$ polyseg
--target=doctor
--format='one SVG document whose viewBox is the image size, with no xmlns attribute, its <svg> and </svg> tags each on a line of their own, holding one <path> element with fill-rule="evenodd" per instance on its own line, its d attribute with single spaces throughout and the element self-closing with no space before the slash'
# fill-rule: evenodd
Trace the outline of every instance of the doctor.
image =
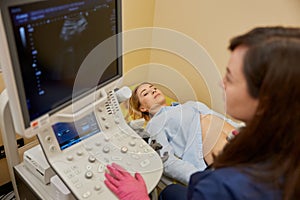
<svg viewBox="0 0 300 200">
<path fill-rule="evenodd" d="M 222 153 L 215 158 L 212 167 L 202 172 L 196 172 L 191 177 L 188 187 L 174 184 L 167 187 L 160 195 L 160 199 L 264 199 L 300 199 L 300 150 L 299 146 L 300 138 L 300 122 L 300 91 L 299 87 L 300 67 L 300 39 L 289 37 L 274 37 L 269 35 L 256 41 L 247 40 L 243 43 L 238 40 L 232 40 L 230 48 L 232 52 L 223 82 L 226 95 L 227 113 L 237 119 L 244 121 L 246 125 L 234 139 L 225 146 Z M 137 199 L 141 200 L 149 199 L 143 179 L 138 172 L 133 177 L 119 166 L 113 164 L 107 167 L 110 173 L 106 173 L 105 185 L 122 200 Z"/>
</svg>

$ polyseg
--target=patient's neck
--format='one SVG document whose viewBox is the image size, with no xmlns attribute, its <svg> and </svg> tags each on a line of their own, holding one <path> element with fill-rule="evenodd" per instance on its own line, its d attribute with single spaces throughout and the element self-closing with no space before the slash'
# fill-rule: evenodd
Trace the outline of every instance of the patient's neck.
<svg viewBox="0 0 300 200">
<path fill-rule="evenodd" d="M 150 116 L 154 116 L 162 107 L 167 106 L 165 104 L 161 105 L 160 104 L 156 104 L 152 106 L 149 111 Z"/>
</svg>

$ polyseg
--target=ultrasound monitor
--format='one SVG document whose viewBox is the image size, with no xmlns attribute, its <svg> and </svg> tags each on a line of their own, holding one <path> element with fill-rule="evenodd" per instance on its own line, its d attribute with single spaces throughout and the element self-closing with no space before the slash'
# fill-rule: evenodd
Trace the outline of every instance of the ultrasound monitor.
<svg viewBox="0 0 300 200">
<path fill-rule="evenodd" d="M 104 184 L 106 166 L 115 163 L 119 164 L 131 173 L 139 172 L 144 178 L 148 192 L 155 188 L 162 174 L 163 168 L 162 160 L 157 152 L 127 124 L 121 111 L 117 95 L 120 90 L 115 89 L 122 77 L 122 55 L 121 18 L 121 0 L 1 0 L 0 37 L 0 57 L 13 120 L 17 133 L 26 137 L 37 136 L 48 163 L 77 199 L 95 200 L 102 199 L 118 199 Z"/>
<path fill-rule="evenodd" d="M 5 0 L 1 2 L 1 16 L 2 20 L 1 37 L 1 46 L 2 50 L 0 60 L 3 61 L 3 68 L 4 77 L 10 101 L 9 101 L 11 108 L 16 130 L 18 134 L 28 137 L 34 136 L 30 129 L 37 123 L 36 120 L 43 116 L 52 114 L 71 104 L 75 97 L 81 98 L 98 88 L 104 87 L 122 77 L 122 60 L 120 54 L 122 47 L 120 37 L 114 37 L 114 43 L 107 50 L 117 58 L 108 66 L 96 66 L 104 71 L 98 82 L 94 85 L 82 83 L 81 88 L 74 93 L 73 88 L 77 73 L 81 65 L 91 51 L 98 45 L 107 39 L 121 32 L 121 10 L 120 1 L 116 0 L 50 0 L 46 1 L 34 0 L 25 1 L 23 0 Z"/>
</svg>

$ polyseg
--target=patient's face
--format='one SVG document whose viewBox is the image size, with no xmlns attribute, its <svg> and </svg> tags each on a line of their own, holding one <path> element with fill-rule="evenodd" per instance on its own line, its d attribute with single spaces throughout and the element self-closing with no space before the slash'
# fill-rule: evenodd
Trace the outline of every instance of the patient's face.
<svg viewBox="0 0 300 200">
<path fill-rule="evenodd" d="M 148 112 L 152 109 L 156 108 L 158 106 L 162 106 L 166 105 L 166 100 L 164 94 L 152 84 L 144 84 L 140 86 L 139 87 L 137 90 L 137 95 L 141 105 L 140 107 L 140 111 L 144 112 Z"/>
<path fill-rule="evenodd" d="M 240 46 L 235 49 L 232 53 L 227 67 L 227 71 L 225 76 L 223 80 L 226 97 L 226 105 L 227 113 L 231 116 L 246 123 L 250 121 L 253 117 L 256 111 L 258 104 L 258 100 L 253 98 L 248 92 L 247 83 L 243 71 L 243 59 L 248 49 L 244 46 Z"/>
</svg>

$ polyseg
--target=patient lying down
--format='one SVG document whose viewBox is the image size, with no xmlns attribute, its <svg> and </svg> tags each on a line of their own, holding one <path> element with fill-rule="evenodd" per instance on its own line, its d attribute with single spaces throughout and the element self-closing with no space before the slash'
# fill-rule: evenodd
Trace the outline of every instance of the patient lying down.
<svg viewBox="0 0 300 200">
<path fill-rule="evenodd" d="M 129 101 L 129 113 L 132 119 L 144 118 L 147 122 L 146 130 L 150 135 L 151 139 L 156 141 L 162 145 L 161 153 L 167 152 L 169 156 L 164 163 L 164 174 L 184 184 L 188 183 L 190 175 L 197 171 L 203 170 L 213 162 L 213 154 L 218 154 L 226 143 L 226 137 L 238 124 L 226 118 L 222 115 L 208 108 L 205 104 L 194 101 L 189 101 L 183 104 L 174 103 L 168 106 L 164 94 L 151 83 L 142 83 L 135 88 Z"/>
</svg>

